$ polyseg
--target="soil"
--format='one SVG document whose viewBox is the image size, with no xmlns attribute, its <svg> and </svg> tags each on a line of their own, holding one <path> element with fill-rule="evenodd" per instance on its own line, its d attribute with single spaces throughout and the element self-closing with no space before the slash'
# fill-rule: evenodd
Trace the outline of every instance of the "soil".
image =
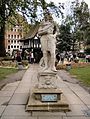
<svg viewBox="0 0 90 119">
<path fill-rule="evenodd" d="M 18 72 L 13 74 L 8 75 L 5 79 L 0 81 L 0 90 L 8 83 L 14 83 L 12 82 L 20 81 L 22 78 L 26 70 L 18 70 Z"/>
</svg>

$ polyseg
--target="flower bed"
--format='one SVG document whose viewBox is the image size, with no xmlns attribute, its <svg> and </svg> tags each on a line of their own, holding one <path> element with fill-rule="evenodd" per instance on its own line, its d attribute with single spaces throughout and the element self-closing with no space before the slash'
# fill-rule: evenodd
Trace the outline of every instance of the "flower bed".
<svg viewBox="0 0 90 119">
<path fill-rule="evenodd" d="M 10 67 L 17 68 L 17 66 L 16 61 L 10 61 L 12 60 L 8 61 L 3 61 L 5 60 L 1 61 L 0 62 L 0 66 L 3 67 Z M 24 66 L 28 66 L 28 61 L 22 61 L 22 65 Z"/>
<path fill-rule="evenodd" d="M 83 62 L 77 63 L 72 62 L 71 64 L 71 68 L 75 68 L 80 67 L 90 66 L 90 63 Z M 56 67 L 57 70 L 64 69 L 68 68 L 67 67 L 67 64 L 58 64 Z"/>
</svg>

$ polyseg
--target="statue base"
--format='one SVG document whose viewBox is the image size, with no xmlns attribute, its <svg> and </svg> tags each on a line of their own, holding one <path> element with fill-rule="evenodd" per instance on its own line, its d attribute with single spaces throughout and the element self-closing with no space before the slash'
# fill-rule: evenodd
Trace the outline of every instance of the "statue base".
<svg viewBox="0 0 90 119">
<path fill-rule="evenodd" d="M 67 103 L 67 101 L 64 95 L 61 90 L 57 88 L 56 84 L 57 78 L 56 74 L 58 73 L 55 72 L 42 72 L 38 73 L 38 82 L 37 86 L 35 86 L 30 94 L 27 106 L 26 107 L 26 111 L 65 111 L 63 112 L 67 111 L 70 111 L 69 106 Z"/>
<path fill-rule="evenodd" d="M 67 103 L 67 101 L 65 97 L 62 93 L 61 90 L 57 89 L 40 89 L 36 88 L 38 89 L 34 89 L 31 96 L 29 98 L 28 103 L 26 107 L 26 111 L 62 111 L 67 112 L 65 111 L 70 111 L 69 106 Z"/>
<path fill-rule="evenodd" d="M 56 83 L 57 78 L 56 74 L 58 74 L 56 72 L 52 72 L 48 71 L 50 72 L 39 72 L 38 75 L 38 88 L 57 88 Z"/>
</svg>

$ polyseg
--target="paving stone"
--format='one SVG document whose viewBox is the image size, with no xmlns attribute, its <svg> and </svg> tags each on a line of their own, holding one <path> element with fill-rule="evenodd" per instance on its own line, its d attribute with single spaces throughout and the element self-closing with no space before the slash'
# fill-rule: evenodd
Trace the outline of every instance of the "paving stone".
<svg viewBox="0 0 90 119">
<path fill-rule="evenodd" d="M 66 113 L 62 112 L 45 112 L 41 111 L 43 112 L 37 111 L 39 112 L 32 112 L 32 116 L 43 116 L 41 117 L 46 116 L 66 116 Z"/>
<path fill-rule="evenodd" d="M 82 91 L 84 95 L 88 95 L 88 91 L 87 93 L 86 90 L 77 84 L 74 85 L 76 86 L 71 86 L 70 88 L 75 92 L 78 94 L 79 93 L 83 94 L 82 93 Z"/>
<path fill-rule="evenodd" d="M 65 94 L 65 95 L 67 99 L 69 104 L 81 104 L 82 106 L 83 103 L 81 99 L 80 101 L 80 98 L 76 95 L 74 93 L 72 94 Z"/>
<path fill-rule="evenodd" d="M 65 84 L 69 86 L 68 87 L 72 89 L 73 87 L 77 88 L 79 85 L 75 83 L 74 84 L 69 82 L 65 81 Z"/>
<path fill-rule="evenodd" d="M 58 83 L 57 82 L 57 87 L 62 89 L 63 87 L 66 88 L 67 87 L 66 84 L 60 83 L 62 84 Z"/>
<path fill-rule="evenodd" d="M 30 84 L 26 82 L 21 82 L 19 86 L 20 87 L 22 88 L 23 86 L 26 87 L 30 88 Z"/>
<path fill-rule="evenodd" d="M 90 119 L 90 117 L 85 117 L 85 119 Z"/>
<path fill-rule="evenodd" d="M 23 88 L 20 87 L 19 86 L 15 92 L 16 93 L 29 93 L 29 90 L 31 90 L 27 87 L 21 87 Z"/>
<path fill-rule="evenodd" d="M 30 116 L 31 114 L 32 113 L 25 112 L 25 106 L 23 105 L 8 105 L 6 108 L 6 109 L 3 114 L 3 116 L 8 116 L 6 117 L 11 116 L 23 116 L 21 117 L 26 116 Z"/>
<path fill-rule="evenodd" d="M 86 105 L 90 105 L 90 95 L 87 96 L 86 94 L 85 96 L 81 98 Z"/>
<path fill-rule="evenodd" d="M 0 97 L 0 105 L 7 105 L 9 102 L 11 97 Z"/>
<path fill-rule="evenodd" d="M 10 104 L 15 104 L 19 105 L 22 104 L 26 104 L 29 94 L 27 93 L 22 93 L 18 94 L 20 93 L 15 93 L 9 103 Z"/>
<path fill-rule="evenodd" d="M 13 95 L 14 91 L 0 91 L 0 97 L 11 97 Z"/>
<path fill-rule="evenodd" d="M 69 117 L 63 117 L 63 119 L 88 119 L 84 116 L 71 116 Z"/>
<path fill-rule="evenodd" d="M 17 86 L 13 86 L 9 85 L 11 86 L 6 85 L 2 90 L 3 91 L 16 91 L 14 90 L 18 87 Z"/>
<path fill-rule="evenodd" d="M 63 117 L 61 116 L 50 116 L 46 117 L 38 117 L 38 119 L 63 119 Z"/>
<path fill-rule="evenodd" d="M 17 82 L 9 83 L 8 82 L 7 86 L 18 86 L 20 82 L 21 81 L 15 81 Z"/>
<path fill-rule="evenodd" d="M 87 106 L 90 110 L 90 105 L 88 105 Z"/>
<path fill-rule="evenodd" d="M 86 110 L 85 111 L 86 116 L 90 117 L 90 109 Z"/>
<path fill-rule="evenodd" d="M 66 112 L 67 116 L 86 116 L 85 111 L 86 110 L 88 109 L 86 105 L 70 105 L 71 112 L 70 110 L 70 112 Z"/>
<path fill-rule="evenodd" d="M 64 94 L 64 95 L 68 94 L 72 95 L 70 94 L 73 94 L 72 90 L 70 88 L 66 87 L 62 87 L 61 89 Z"/>
<path fill-rule="evenodd" d="M 2 116 L 2 118 L 0 119 L 37 119 L 37 117 L 24 116 L 20 115 L 22 116 Z"/>
<path fill-rule="evenodd" d="M 1 116 L 6 107 L 7 106 L 0 106 L 0 116 Z"/>
</svg>

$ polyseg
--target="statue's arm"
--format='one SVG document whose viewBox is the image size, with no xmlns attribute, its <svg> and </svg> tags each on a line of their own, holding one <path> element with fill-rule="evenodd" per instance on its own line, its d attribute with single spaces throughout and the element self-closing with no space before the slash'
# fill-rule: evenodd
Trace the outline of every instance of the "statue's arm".
<svg viewBox="0 0 90 119">
<path fill-rule="evenodd" d="M 41 35 L 46 35 L 47 34 L 47 30 L 42 29 L 44 28 L 39 28 L 38 33 L 38 35 L 43 36 Z"/>
<path fill-rule="evenodd" d="M 44 24 L 41 26 L 40 27 L 38 31 L 38 35 L 42 35 L 40 36 L 48 34 L 48 29 L 53 26 L 50 24 Z"/>
</svg>

